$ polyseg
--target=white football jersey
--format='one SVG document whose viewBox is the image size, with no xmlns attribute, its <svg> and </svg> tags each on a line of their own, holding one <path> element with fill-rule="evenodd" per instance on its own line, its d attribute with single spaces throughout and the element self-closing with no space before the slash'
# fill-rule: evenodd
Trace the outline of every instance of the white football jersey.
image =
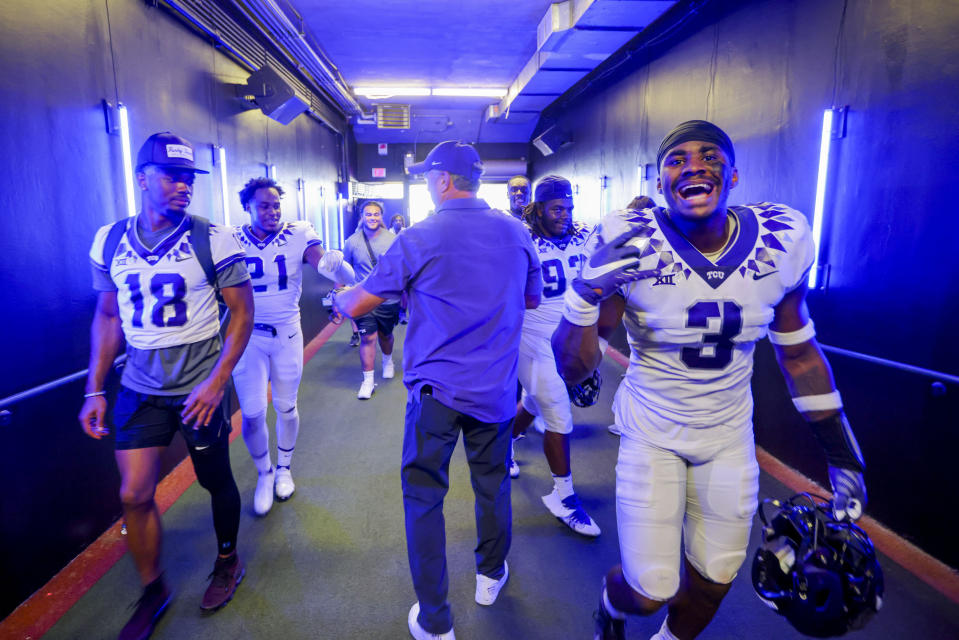
<svg viewBox="0 0 959 640">
<path fill-rule="evenodd" d="M 762 203 L 730 208 L 738 223 L 735 235 L 713 264 L 676 229 L 663 208 L 613 212 L 602 221 L 600 233 L 606 241 L 637 225 L 646 227 L 642 235 L 630 242 L 641 248 L 640 269 L 661 269 L 660 276 L 627 284 L 622 290 L 627 300 L 624 319 L 631 351 L 629 368 L 615 401 L 617 417 L 624 429 L 644 425 L 666 429 L 678 426 L 708 426 L 749 422 L 753 410 L 750 386 L 755 342 L 765 336 L 776 306 L 785 294 L 801 284 L 813 262 L 814 247 L 805 216 L 781 204 Z"/>
<path fill-rule="evenodd" d="M 299 301 L 301 296 L 304 257 L 308 248 L 322 243 L 312 224 L 306 221 L 284 222 L 275 233 L 262 240 L 254 235 L 249 224 L 235 229 L 236 237 L 246 253 L 246 262 L 253 286 L 254 298 L 254 322 L 275 325 L 300 321 Z"/>
<path fill-rule="evenodd" d="M 214 337 L 219 331 L 218 307 L 215 292 L 194 253 L 190 238 L 192 232 L 192 217 L 184 216 L 180 223 L 151 250 L 144 246 L 138 235 L 134 218 L 129 219 L 126 232 L 118 244 L 112 261 L 104 265 L 104 245 L 112 223 L 101 227 L 97 233 L 90 251 L 90 257 L 95 267 L 108 273 L 118 289 L 117 295 L 123 331 L 126 341 L 136 349 L 156 349 L 195 343 Z M 210 246 L 215 269 L 218 273 L 243 258 L 243 252 L 229 228 L 210 223 Z"/>
<path fill-rule="evenodd" d="M 579 276 L 587 251 L 587 246 L 594 233 L 594 227 L 580 222 L 574 222 L 572 232 L 565 243 L 560 244 L 532 233 L 532 240 L 540 260 L 544 286 L 540 304 L 537 308 L 525 310 L 524 330 L 551 335 L 559 323 L 563 313 L 565 291 L 573 279 Z"/>
</svg>

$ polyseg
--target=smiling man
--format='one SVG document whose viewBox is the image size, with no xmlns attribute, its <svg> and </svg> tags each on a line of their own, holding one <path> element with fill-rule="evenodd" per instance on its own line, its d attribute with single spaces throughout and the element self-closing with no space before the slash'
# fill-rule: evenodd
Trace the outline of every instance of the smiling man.
<svg viewBox="0 0 959 640">
<path fill-rule="evenodd" d="M 529 180 L 526 176 L 520 175 L 511 177 L 507 184 L 507 193 L 509 200 L 511 214 L 518 219 L 523 219 L 525 209 L 530 201 L 530 194 L 531 185 Z"/>
<path fill-rule="evenodd" d="M 866 503 L 862 456 L 843 413 L 828 363 L 819 349 L 805 303 L 806 282 L 815 251 L 804 215 L 783 205 L 768 203 L 729 207 L 726 199 L 739 180 L 732 142 L 721 128 L 699 119 L 680 124 L 663 139 L 658 154 L 659 184 L 668 207 L 614 212 L 602 221 L 600 236 L 581 275 L 566 291 L 564 317 L 552 339 L 560 372 L 569 383 L 589 375 L 600 358 L 597 336 L 606 336 L 624 319 L 631 351 L 630 364 L 613 403 L 615 421 L 622 433 L 616 472 L 617 521 L 622 563 L 606 575 L 596 618 L 596 640 L 625 639 L 625 614 L 649 615 L 668 603 L 668 614 L 655 640 L 692 639 L 709 624 L 744 560 L 757 499 L 759 471 L 753 446 L 751 380 L 755 342 L 768 334 L 796 407 L 804 414 L 826 454 L 837 518 L 859 518 Z M 622 285 L 622 279 L 649 271 L 654 276 Z"/>
<path fill-rule="evenodd" d="M 521 401 L 513 427 L 514 442 L 529 426 L 536 415 L 542 417 L 545 425 L 543 449 L 553 480 L 553 491 L 542 498 L 543 503 L 554 516 L 579 534 L 592 537 L 600 535 L 600 529 L 585 511 L 574 489 L 570 461 L 570 436 L 573 426 L 569 395 L 565 384 L 558 374 L 549 339 L 562 318 L 564 294 L 568 283 L 579 275 L 587 243 L 594 233 L 591 226 L 573 220 L 573 194 L 569 180 L 550 174 L 536 184 L 534 202 L 527 208 L 526 219 L 540 260 L 544 285 L 542 301 L 538 308 L 525 310 L 519 354 L 518 377 L 523 389 Z M 520 475 L 514 452 L 511 447 L 510 475 L 515 478 Z"/>
<path fill-rule="evenodd" d="M 394 343 L 393 330 L 399 321 L 400 297 L 389 299 L 368 313 L 354 319 L 360 339 L 359 350 L 363 379 L 357 397 L 362 400 L 371 399 L 375 388 L 374 371 L 377 341 L 382 353 L 382 377 L 389 380 L 395 376 L 395 366 L 392 357 Z M 385 208 L 381 202 L 371 200 L 363 204 L 359 227 L 344 243 L 344 256 L 355 272 L 357 281 L 363 280 L 372 272 L 380 257 L 396 241 L 396 235 L 387 228 L 383 218 Z"/>
<path fill-rule="evenodd" d="M 335 282 L 352 284 L 355 275 L 339 250 L 324 251 L 321 240 L 308 221 L 282 222 L 281 198 L 284 190 L 271 178 L 261 177 L 249 180 L 239 194 L 241 205 L 250 216 L 250 223 L 235 229 L 236 237 L 246 253 L 245 259 L 252 281 L 255 306 L 253 332 L 249 343 L 232 374 L 242 414 L 242 435 L 259 474 L 254 495 L 254 512 L 262 517 L 272 508 L 274 494 L 281 502 L 290 498 L 295 489 L 291 471 L 291 464 L 300 424 L 296 403 L 303 366 L 303 338 L 300 322 L 299 302 L 302 290 L 303 264 L 308 263 L 323 276 Z M 276 412 L 276 467 L 271 460 L 267 422 L 267 384 L 271 385 L 273 406 Z"/>
<path fill-rule="evenodd" d="M 200 485 L 210 493 L 218 551 L 210 584 L 199 606 L 206 611 L 221 608 L 231 599 L 246 570 L 236 551 L 240 512 L 240 496 L 232 474 L 229 457 L 229 394 L 225 393 L 231 373 L 249 339 L 253 322 L 253 296 L 242 252 L 231 230 L 187 213 L 196 173 L 208 173 L 195 167 L 193 146 L 182 138 L 167 131 L 150 136 L 137 155 L 136 180 L 141 192 L 141 209 L 137 215 L 99 229 L 90 252 L 98 300 L 91 331 L 91 357 L 84 402 L 79 418 L 83 430 L 97 440 L 107 435 L 105 379 L 124 340 L 127 358 L 113 412 L 115 456 L 121 479 L 120 498 L 128 531 L 127 543 L 145 591 L 120 636 L 121 640 L 148 638 L 171 598 L 160 564 L 162 529 L 154 497 L 163 452 L 178 431 L 183 435 Z M 216 291 L 230 310 L 230 320 L 221 343 Z"/>
</svg>

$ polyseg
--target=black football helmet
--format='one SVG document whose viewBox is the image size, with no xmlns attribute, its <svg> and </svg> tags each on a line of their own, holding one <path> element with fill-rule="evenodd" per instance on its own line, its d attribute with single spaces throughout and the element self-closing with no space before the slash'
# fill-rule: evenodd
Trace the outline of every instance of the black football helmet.
<svg viewBox="0 0 959 640">
<path fill-rule="evenodd" d="M 602 384 L 602 379 L 599 371 L 597 368 L 589 378 L 574 386 L 567 386 L 568 395 L 573 405 L 580 407 L 587 407 L 592 406 L 597 402 Z"/>
<path fill-rule="evenodd" d="M 755 591 L 764 602 L 784 617 L 801 633 L 814 637 L 829 637 L 842 635 L 848 631 L 862 628 L 880 608 L 884 589 L 883 574 L 870 539 L 864 531 L 848 520 L 835 520 L 830 502 L 821 497 L 803 493 L 784 501 L 765 499 L 757 512 L 764 525 L 762 532 L 763 543 L 754 556 L 752 567 L 752 580 Z M 777 509 L 771 518 L 766 511 L 770 506 Z"/>
</svg>

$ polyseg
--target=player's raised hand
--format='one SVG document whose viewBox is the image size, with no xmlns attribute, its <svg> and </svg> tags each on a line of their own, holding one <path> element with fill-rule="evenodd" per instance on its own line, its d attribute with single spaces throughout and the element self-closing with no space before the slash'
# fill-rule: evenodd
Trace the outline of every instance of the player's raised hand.
<svg viewBox="0 0 959 640">
<path fill-rule="evenodd" d="M 84 403 L 78 416 L 83 431 L 89 436 L 98 440 L 109 433 L 105 420 L 107 402 L 104 396 L 100 395 L 86 398 Z"/>
<path fill-rule="evenodd" d="M 656 269 L 638 270 L 642 250 L 648 244 L 647 229 L 646 225 L 636 225 L 616 237 L 608 243 L 604 243 L 600 235 L 597 247 L 584 266 L 580 276 L 573 280 L 572 286 L 578 294 L 591 304 L 597 304 L 614 293 L 621 285 L 634 281 L 659 275 L 660 271 Z"/>
<path fill-rule="evenodd" d="M 841 521 L 847 517 L 853 521 L 861 517 L 867 502 L 867 494 L 862 472 L 830 465 L 828 469 L 829 478 L 833 493 L 833 512 L 836 519 Z"/>
<path fill-rule="evenodd" d="M 335 274 L 339 270 L 342 265 L 344 260 L 344 256 L 342 252 L 338 250 L 327 250 L 319 261 L 318 268 L 329 273 Z"/>
<path fill-rule="evenodd" d="M 215 411 L 219 407 L 224 395 L 224 386 L 217 384 L 212 378 L 208 378 L 195 387 L 184 402 L 184 407 L 181 413 L 181 418 L 186 425 L 197 429 L 208 425 Z"/>
</svg>

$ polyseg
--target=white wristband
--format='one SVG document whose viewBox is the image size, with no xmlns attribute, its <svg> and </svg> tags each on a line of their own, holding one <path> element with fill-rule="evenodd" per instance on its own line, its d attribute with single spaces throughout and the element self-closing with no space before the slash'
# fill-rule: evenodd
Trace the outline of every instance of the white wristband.
<svg viewBox="0 0 959 640">
<path fill-rule="evenodd" d="M 843 405 L 840 395 L 838 391 L 834 391 L 827 394 L 794 397 L 792 400 L 797 409 L 801 412 L 820 411 L 836 409 L 842 409 Z"/>
<path fill-rule="evenodd" d="M 566 320 L 572 324 L 583 327 L 594 325 L 598 322 L 599 316 L 599 306 L 591 304 L 584 299 L 575 291 L 573 287 L 568 287 L 565 292 L 564 297 L 564 310 L 563 315 Z"/>
<path fill-rule="evenodd" d="M 776 332 L 772 330 L 768 330 L 768 336 L 771 343 L 781 346 L 790 346 L 800 344 L 813 338 L 816 334 L 813 321 L 810 319 L 808 323 L 800 329 L 789 332 Z"/>
</svg>

